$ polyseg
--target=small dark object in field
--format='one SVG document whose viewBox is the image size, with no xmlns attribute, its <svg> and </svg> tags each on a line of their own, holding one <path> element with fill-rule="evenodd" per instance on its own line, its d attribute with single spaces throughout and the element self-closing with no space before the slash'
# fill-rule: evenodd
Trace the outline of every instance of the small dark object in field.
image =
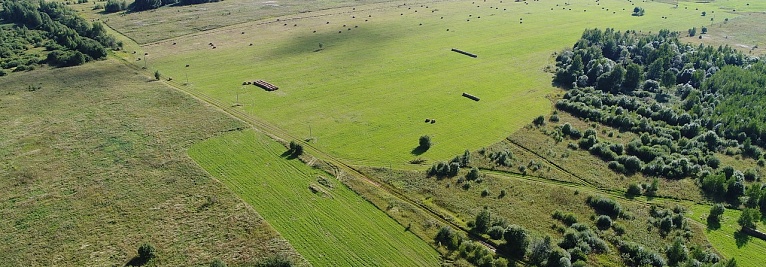
<svg viewBox="0 0 766 267">
<path fill-rule="evenodd" d="M 342 33 L 342 31 L 337 32 L 340 33 Z"/>
<path fill-rule="evenodd" d="M 253 46 L 252 42 L 251 44 L 250 42 L 249 46 Z"/>
<path fill-rule="evenodd" d="M 403 15 L 403 13 L 400 13 L 400 15 Z"/>
<path fill-rule="evenodd" d="M 368 17 L 371 17 L 371 15 L 368 15 Z"/>
<path fill-rule="evenodd" d="M 477 56 L 478 55 L 467 52 L 454 48 L 452 48 L 451 51 L 456 52 L 461 54 L 466 55 L 470 57 L 476 58 Z"/>
<path fill-rule="evenodd" d="M 369 20 L 365 19 L 365 23 L 366 22 Z"/>
<path fill-rule="evenodd" d="M 440 18 L 443 19 L 443 16 Z"/>
<path fill-rule="evenodd" d="M 276 18 L 276 21 L 280 21 L 279 17 L 277 20 Z"/>
<path fill-rule="evenodd" d="M 209 46 L 213 46 L 213 43 L 211 42 L 210 41 Z"/>
<path fill-rule="evenodd" d="M 327 21 L 326 24 L 329 24 L 331 22 Z"/>
<path fill-rule="evenodd" d="M 314 30 L 313 33 L 316 33 L 316 30 Z"/>
<path fill-rule="evenodd" d="M 296 25 L 298 24 L 294 24 L 294 27 L 298 26 Z"/>
<path fill-rule="evenodd" d="M 352 19 L 356 18 L 354 17 L 356 16 L 352 16 Z"/>
<path fill-rule="evenodd" d="M 523 24 L 523 21 L 520 21 L 520 24 Z"/>
<path fill-rule="evenodd" d="M 354 28 L 358 28 L 358 25 L 355 25 Z"/>
<path fill-rule="evenodd" d="M 470 21 L 470 19 L 465 20 L 468 21 Z"/>
<path fill-rule="evenodd" d="M 478 16 L 477 19 L 480 19 L 482 17 Z"/>
<path fill-rule="evenodd" d="M 133 54 L 136 54 L 138 52 L 134 51 L 133 50 Z"/>
<path fill-rule="evenodd" d="M 470 94 L 464 92 L 463 94 L 462 92 L 462 96 L 466 97 L 467 98 L 471 99 L 475 101 L 479 101 L 480 99 L 477 97 Z"/>
<path fill-rule="evenodd" d="M 173 42 L 173 45 L 176 45 L 176 42 Z"/>
<path fill-rule="evenodd" d="M 430 124 L 431 123 L 432 124 L 436 123 L 436 121 L 435 119 L 431 120 Z"/>
<path fill-rule="evenodd" d="M 349 32 L 351 29 L 352 28 L 348 28 Z"/>
<path fill-rule="evenodd" d="M 446 30 L 449 31 L 449 29 Z"/>
<path fill-rule="evenodd" d="M 420 23 L 419 26 L 422 26 L 422 23 Z"/>
<path fill-rule="evenodd" d="M 426 120 L 425 118 L 425 122 L 428 123 L 431 121 L 431 120 L 427 118 Z"/>
<path fill-rule="evenodd" d="M 216 49 L 215 45 L 214 47 L 213 45 L 212 49 Z"/>
<path fill-rule="evenodd" d="M 245 34 L 244 30 L 242 33 L 241 31 L 241 34 Z"/>
</svg>

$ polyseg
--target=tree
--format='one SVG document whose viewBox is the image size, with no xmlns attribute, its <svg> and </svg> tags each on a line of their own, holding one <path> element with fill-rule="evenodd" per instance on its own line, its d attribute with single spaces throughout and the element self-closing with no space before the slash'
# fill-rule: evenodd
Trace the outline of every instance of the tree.
<svg viewBox="0 0 766 267">
<path fill-rule="evenodd" d="M 704 26 L 701 28 L 701 34 L 707 34 L 708 30 L 708 28 Z"/>
<path fill-rule="evenodd" d="M 643 16 L 645 12 L 646 11 L 642 8 L 640 7 L 634 7 L 633 11 L 632 16 Z"/>
<path fill-rule="evenodd" d="M 154 76 L 156 80 L 160 80 L 161 76 L 160 72 L 157 70 L 156 70 L 154 74 Z"/>
<path fill-rule="evenodd" d="M 533 120 L 533 122 L 536 126 L 540 126 L 544 125 L 545 121 L 545 120 L 544 116 L 541 115 L 537 117 Z"/>
<path fill-rule="evenodd" d="M 122 1 L 118 0 L 107 0 L 107 1 L 104 7 L 106 13 L 112 13 L 121 11 L 126 9 L 127 5 L 125 1 L 123 0 Z"/>
<path fill-rule="evenodd" d="M 696 35 L 696 27 L 694 27 L 688 30 L 688 32 L 689 36 L 692 37 Z"/>
<path fill-rule="evenodd" d="M 630 197 L 641 195 L 641 188 L 638 184 L 634 183 L 630 183 L 627 189 L 627 195 Z"/>
<path fill-rule="evenodd" d="M 596 226 L 601 230 L 605 230 L 611 227 L 612 225 L 612 221 L 610 217 L 605 215 L 599 215 L 596 220 Z"/>
<path fill-rule="evenodd" d="M 430 148 L 432 145 L 431 137 L 427 135 L 424 135 L 419 138 L 419 147 L 426 150 L 430 149 Z"/>
<path fill-rule="evenodd" d="M 542 266 L 547 260 L 551 251 L 551 236 L 546 236 L 543 238 L 535 239 L 529 247 L 530 252 L 529 253 L 529 260 L 533 265 Z"/>
<path fill-rule="evenodd" d="M 525 254 L 530 241 L 529 236 L 525 229 L 518 225 L 513 224 L 508 227 L 505 231 L 503 235 L 504 240 L 506 241 L 505 246 L 508 250 L 509 254 L 518 259 L 522 259 Z"/>
<path fill-rule="evenodd" d="M 681 238 L 677 236 L 674 240 L 671 246 L 666 249 L 666 255 L 668 259 L 668 264 L 671 266 L 675 266 L 687 260 L 688 256 L 688 251 Z"/>
<path fill-rule="evenodd" d="M 133 5 L 133 9 L 136 11 L 142 11 L 151 9 L 155 9 L 160 7 L 162 3 L 161 0 L 135 0 L 134 4 Z"/>
<path fill-rule="evenodd" d="M 756 225 L 756 223 L 760 220 L 761 216 L 760 212 L 755 209 L 747 208 L 742 211 L 742 212 L 740 217 L 737 222 L 743 228 L 750 228 L 755 229 Z"/>
<path fill-rule="evenodd" d="M 719 203 L 719 204 L 714 205 L 711 209 L 709 214 L 707 218 L 709 225 L 711 222 L 714 223 L 720 224 L 720 220 L 723 213 L 724 213 L 725 209 L 724 205 Z"/>
<path fill-rule="evenodd" d="M 642 80 L 641 67 L 637 64 L 631 63 L 627 66 L 624 80 L 622 84 L 623 88 L 629 91 L 633 91 L 633 90 L 637 89 Z"/>
<path fill-rule="evenodd" d="M 485 207 L 484 209 L 477 214 L 474 225 L 473 230 L 479 233 L 486 233 L 489 228 L 491 224 L 491 214 L 489 210 Z"/>
</svg>

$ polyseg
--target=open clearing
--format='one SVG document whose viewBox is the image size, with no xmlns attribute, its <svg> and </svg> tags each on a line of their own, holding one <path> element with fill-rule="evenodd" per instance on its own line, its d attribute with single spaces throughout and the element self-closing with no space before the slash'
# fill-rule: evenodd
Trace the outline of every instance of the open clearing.
<svg viewBox="0 0 766 267">
<path fill-rule="evenodd" d="M 122 266 L 135 256 L 139 244 L 148 243 L 156 247 L 162 263 L 171 266 L 187 266 L 208 265 L 216 257 L 230 265 L 251 264 L 265 257 L 283 253 L 300 265 L 307 264 L 288 243 L 250 207 L 209 176 L 185 154 L 185 149 L 195 142 L 245 125 L 206 105 L 149 78 L 116 60 L 107 60 L 76 67 L 57 69 L 41 69 L 0 78 L 0 213 L 0 263 L 9 266 Z"/>
<path fill-rule="evenodd" d="M 296 159 L 291 160 L 280 156 L 286 149 L 280 144 L 259 133 L 251 131 L 237 131 L 193 145 L 188 154 L 210 173 L 256 209 L 306 258 L 315 266 L 438 266 L 440 261 L 436 251 L 413 234 L 327 173 L 313 169 Z"/>
<path fill-rule="evenodd" d="M 738 232 L 740 228 L 737 221 L 741 214 L 740 210 L 727 209 L 722 216 L 720 229 L 709 229 L 705 230 L 705 234 L 710 243 L 726 258 L 736 258 L 738 266 L 762 266 L 766 259 L 766 241 L 756 238 L 739 234 Z M 689 217 L 690 218 L 706 226 L 706 219 L 709 213 L 711 207 L 708 205 L 695 205 L 691 207 Z M 760 232 L 764 230 L 759 228 Z"/>
<path fill-rule="evenodd" d="M 144 47 L 149 70 L 155 69 L 181 83 L 188 81 L 186 89 L 201 92 L 226 103 L 239 102 L 244 110 L 301 138 L 314 138 L 314 146 L 353 164 L 381 166 L 405 166 L 408 161 L 417 158 L 439 160 L 501 140 L 539 115 L 548 113 L 552 107 L 546 96 L 555 90 L 550 84 L 550 75 L 542 70 L 551 64 L 551 53 L 571 45 L 586 27 L 610 27 L 650 31 L 669 27 L 673 30 L 683 30 L 708 21 L 698 11 L 674 8 L 665 3 L 642 3 L 648 14 L 642 17 L 630 17 L 632 7 L 628 2 L 604 0 L 598 5 L 594 2 L 576 2 L 564 8 L 564 1 L 518 3 L 493 1 L 476 4 L 467 1 L 430 3 L 368 10 L 345 8 L 342 13 L 321 17 L 283 17 L 279 23 L 261 24 L 257 22 L 213 30 L 205 33 L 165 41 Z M 278 91 L 266 92 L 253 86 L 243 86 L 241 82 L 263 79 L 280 87 Z M 436 144 L 421 156 L 415 148 L 420 135 L 430 135 Z M 479 55 L 473 58 L 449 51 L 458 48 Z M 472 101 L 460 95 L 465 92 L 478 96 L 482 101 Z M 436 124 L 424 123 L 426 118 L 438 120 Z M 700 4 L 687 4 L 692 6 L 713 7 Z"/>
</svg>

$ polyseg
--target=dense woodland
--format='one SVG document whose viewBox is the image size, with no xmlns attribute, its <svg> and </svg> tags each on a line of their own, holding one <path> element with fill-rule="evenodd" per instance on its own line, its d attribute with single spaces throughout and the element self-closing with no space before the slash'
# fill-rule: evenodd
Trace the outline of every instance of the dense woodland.
<svg viewBox="0 0 766 267">
<path fill-rule="evenodd" d="M 0 50 L 2 54 L 2 69 L 9 69 L 20 70 L 33 69 L 38 63 L 45 63 L 55 66 L 71 66 L 80 65 L 88 61 L 106 58 L 109 49 L 119 49 L 122 45 L 112 36 L 107 34 L 103 24 L 97 22 L 91 23 L 78 16 L 75 11 L 58 2 L 10 0 L 3 2 L 0 12 L 0 18 L 2 22 L 15 24 L 10 27 L 3 27 L 0 31 L 0 36 L 3 40 Z M 44 48 L 46 53 L 32 53 L 33 48 Z"/>
<path fill-rule="evenodd" d="M 641 172 L 645 175 L 673 179 L 696 178 L 704 192 L 714 199 L 729 202 L 736 205 L 743 201 L 753 207 L 759 202 L 761 210 L 766 210 L 766 200 L 758 183 L 752 183 L 753 190 L 746 191 L 746 182 L 761 181 L 755 169 L 738 170 L 722 165 L 716 154 L 735 155 L 756 160 L 760 167 L 764 166 L 762 147 L 766 144 L 766 116 L 761 109 L 766 101 L 766 64 L 756 57 L 750 57 L 730 47 L 693 46 L 679 42 L 677 33 L 662 30 L 657 34 L 643 34 L 630 31 L 622 33 L 611 29 L 603 30 L 586 30 L 572 49 L 561 52 L 556 58 L 557 66 L 554 82 L 568 89 L 563 99 L 556 103 L 556 108 L 570 113 L 587 121 L 596 122 L 641 136 L 625 144 L 598 140 L 593 129 L 576 129 L 566 123 L 553 137 L 559 141 L 570 140 L 577 143 L 571 147 L 587 150 L 607 162 L 614 171 L 629 174 Z"/>
</svg>

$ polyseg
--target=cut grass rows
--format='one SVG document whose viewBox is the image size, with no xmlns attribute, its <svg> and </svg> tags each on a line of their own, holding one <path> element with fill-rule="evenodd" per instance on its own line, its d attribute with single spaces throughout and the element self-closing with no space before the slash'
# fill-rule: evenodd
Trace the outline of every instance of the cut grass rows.
<svg viewBox="0 0 766 267">
<path fill-rule="evenodd" d="M 250 131 L 231 133 L 196 144 L 189 151 L 189 155 L 212 175 L 221 181 L 252 206 L 295 246 L 300 253 L 316 266 L 434 266 L 439 264 L 439 257 L 435 250 L 369 203 L 328 174 L 311 168 L 296 159 L 289 159 L 279 156 L 285 149 L 282 145 L 270 140 L 264 135 Z M 332 185 L 327 187 L 318 181 L 320 176 L 325 177 Z"/>
</svg>

